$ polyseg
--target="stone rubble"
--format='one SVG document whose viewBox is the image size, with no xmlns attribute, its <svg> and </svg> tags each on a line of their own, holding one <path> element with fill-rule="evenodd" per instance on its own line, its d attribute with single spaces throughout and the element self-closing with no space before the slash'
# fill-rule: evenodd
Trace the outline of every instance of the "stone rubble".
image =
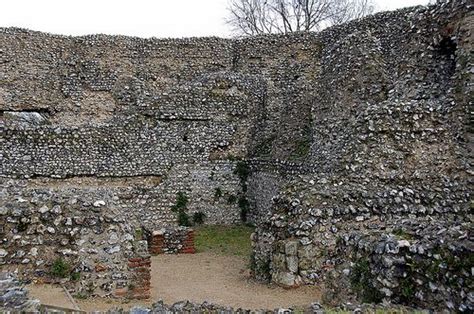
<svg viewBox="0 0 474 314">
<path fill-rule="evenodd" d="M 35 312 L 39 311 L 40 302 L 37 300 L 33 300 L 28 297 L 28 292 L 20 283 L 16 276 L 11 273 L 2 271 L 0 274 L 0 311 L 5 312 Z"/>
</svg>

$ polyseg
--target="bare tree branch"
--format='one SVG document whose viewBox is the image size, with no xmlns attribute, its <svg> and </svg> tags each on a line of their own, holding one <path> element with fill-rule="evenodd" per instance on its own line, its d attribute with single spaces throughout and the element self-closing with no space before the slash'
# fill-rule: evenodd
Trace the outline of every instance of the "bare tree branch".
<svg viewBox="0 0 474 314">
<path fill-rule="evenodd" d="M 227 21 L 233 28 L 236 33 L 249 36 L 267 33 L 286 33 L 298 31 L 316 31 L 326 26 L 343 23 L 353 19 L 359 18 L 372 13 L 374 10 L 373 0 L 230 0 L 228 9 L 229 11 L 229 17 Z"/>
</svg>

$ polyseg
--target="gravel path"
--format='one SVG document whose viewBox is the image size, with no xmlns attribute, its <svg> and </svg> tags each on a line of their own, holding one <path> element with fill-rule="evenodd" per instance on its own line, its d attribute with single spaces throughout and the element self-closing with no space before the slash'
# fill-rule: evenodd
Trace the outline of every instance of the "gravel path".
<svg viewBox="0 0 474 314">
<path fill-rule="evenodd" d="M 178 301 L 187 300 L 200 303 L 204 301 L 231 306 L 235 308 L 258 309 L 262 308 L 273 309 L 279 307 L 288 307 L 293 306 L 302 307 L 320 299 L 320 288 L 312 286 L 307 286 L 288 290 L 280 287 L 258 283 L 250 279 L 247 267 L 247 260 L 237 256 L 224 256 L 206 252 L 197 254 L 163 255 L 152 257 L 152 297 L 150 301 L 121 301 L 116 299 L 100 298 L 81 300 L 76 300 L 80 308 L 87 311 L 111 309 L 113 307 L 120 307 L 127 309 L 134 305 L 148 305 L 162 298 L 168 305 Z M 66 296 L 59 287 L 53 287 L 46 285 L 34 285 L 29 287 L 32 295 L 47 304 L 70 307 Z"/>
<path fill-rule="evenodd" d="M 186 299 L 200 303 L 204 301 L 235 307 L 250 309 L 286 307 L 293 306 L 304 306 L 320 299 L 320 291 L 319 287 L 309 286 L 288 290 L 280 287 L 261 284 L 250 279 L 247 267 L 247 260 L 241 257 L 216 255 L 209 253 L 199 253 L 192 255 L 162 255 L 153 257 L 152 268 L 152 281 L 153 297 L 162 298 L 167 304 Z"/>
</svg>

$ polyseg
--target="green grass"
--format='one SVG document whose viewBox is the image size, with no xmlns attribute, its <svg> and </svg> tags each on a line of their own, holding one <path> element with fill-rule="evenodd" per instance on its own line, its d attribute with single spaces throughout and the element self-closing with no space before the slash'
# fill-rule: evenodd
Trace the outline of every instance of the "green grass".
<svg viewBox="0 0 474 314">
<path fill-rule="evenodd" d="M 195 243 L 197 252 L 210 252 L 221 255 L 250 256 L 251 252 L 251 245 L 250 236 L 254 229 L 255 228 L 244 225 L 232 226 L 209 225 L 196 228 L 196 234 Z"/>
</svg>

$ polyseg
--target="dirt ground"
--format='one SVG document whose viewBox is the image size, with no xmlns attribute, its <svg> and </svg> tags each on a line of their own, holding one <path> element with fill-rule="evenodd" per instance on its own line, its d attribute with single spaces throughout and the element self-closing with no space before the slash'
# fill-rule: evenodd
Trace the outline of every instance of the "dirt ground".
<svg viewBox="0 0 474 314">
<path fill-rule="evenodd" d="M 320 300 L 321 292 L 318 287 L 308 286 L 288 290 L 280 287 L 258 283 L 250 279 L 246 259 L 238 256 L 225 256 L 204 252 L 195 254 L 171 255 L 161 255 L 152 257 L 152 297 L 150 301 L 123 301 L 106 298 L 99 298 L 76 301 L 81 309 L 87 311 L 110 309 L 114 307 L 129 308 L 136 304 L 148 305 L 161 299 L 166 303 L 171 304 L 178 301 L 189 300 L 200 303 L 205 301 L 235 307 L 233 308 L 259 309 L 263 308 L 272 309 L 280 307 L 304 307 L 313 302 Z M 32 295 L 47 304 L 63 306 L 69 302 L 64 292 L 58 291 L 50 293 L 47 291 L 52 287 L 36 286 L 29 286 Z"/>
</svg>

